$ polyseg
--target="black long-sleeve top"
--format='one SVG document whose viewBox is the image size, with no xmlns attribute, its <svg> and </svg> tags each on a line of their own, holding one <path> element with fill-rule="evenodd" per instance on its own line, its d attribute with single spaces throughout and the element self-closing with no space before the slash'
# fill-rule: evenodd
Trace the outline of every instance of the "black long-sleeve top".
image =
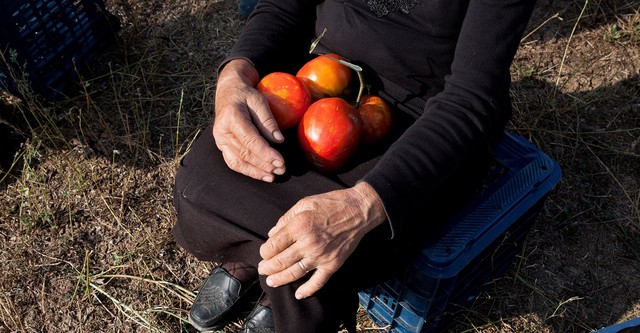
<svg viewBox="0 0 640 333">
<path fill-rule="evenodd" d="M 260 0 L 227 59 L 244 58 L 251 60 L 262 76 L 281 64 L 290 64 L 301 53 L 307 52 L 312 38 L 327 29 L 321 41 L 323 47 L 364 66 L 375 73 L 380 95 L 396 106 L 413 113 L 417 119 L 388 150 L 373 169 L 362 178 L 378 192 L 384 206 L 394 235 L 424 206 L 424 200 L 435 191 L 438 185 L 479 145 L 486 145 L 492 136 L 501 133 L 511 113 L 509 93 L 510 79 L 510 66 L 534 6 L 533 0 Z"/>
</svg>

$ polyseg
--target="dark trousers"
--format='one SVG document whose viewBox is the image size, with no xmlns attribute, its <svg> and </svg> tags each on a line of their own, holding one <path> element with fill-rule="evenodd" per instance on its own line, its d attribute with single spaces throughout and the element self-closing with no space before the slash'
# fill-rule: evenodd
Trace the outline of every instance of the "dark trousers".
<svg viewBox="0 0 640 333">
<path fill-rule="evenodd" d="M 288 133 L 284 144 L 277 147 L 284 155 L 288 173 L 270 184 L 248 178 L 229 169 L 216 146 L 209 126 L 197 140 L 190 151 L 181 162 L 174 190 L 174 202 L 178 218 L 173 233 L 177 243 L 200 260 L 216 262 L 246 262 L 256 267 L 260 260 L 259 247 L 267 238 L 267 233 L 284 213 L 300 199 L 306 196 L 352 186 L 374 165 L 384 149 L 362 153 L 340 173 L 335 175 L 324 175 L 311 170 L 305 162 L 292 134 Z M 446 181 L 439 192 L 425 202 L 425 217 L 412 222 L 403 234 L 389 240 L 389 225 L 384 223 L 365 236 L 353 254 L 323 288 L 313 296 L 303 300 L 295 300 L 294 292 L 304 279 L 279 288 L 269 288 L 265 282 L 265 277 L 261 277 L 261 286 L 270 299 L 278 332 L 336 332 L 341 322 L 351 331 L 355 331 L 355 315 L 358 304 L 357 292 L 401 272 L 425 243 L 438 237 L 438 231 L 452 214 L 470 197 L 484 173 L 487 155 L 484 150 L 470 157 L 468 162 Z"/>
</svg>

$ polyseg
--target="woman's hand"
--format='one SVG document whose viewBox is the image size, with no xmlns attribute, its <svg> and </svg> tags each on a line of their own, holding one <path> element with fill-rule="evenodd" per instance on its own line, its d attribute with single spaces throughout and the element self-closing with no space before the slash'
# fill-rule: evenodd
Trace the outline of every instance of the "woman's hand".
<svg viewBox="0 0 640 333">
<path fill-rule="evenodd" d="M 259 75 L 251 63 L 243 59 L 234 59 L 225 65 L 221 72 L 218 80 L 215 101 L 215 117 L 213 129 L 213 134 L 217 146 L 222 153 L 226 164 L 233 170 L 255 179 L 272 182 L 275 176 L 283 174 L 285 170 L 284 160 L 281 154 L 270 146 L 267 140 L 276 143 L 282 143 L 284 138 L 273 117 L 266 100 L 255 88 L 259 80 Z"/>
<path fill-rule="evenodd" d="M 269 233 L 269 239 L 260 247 L 260 253 L 263 259 L 258 266 L 259 273 L 267 276 L 267 284 L 272 287 L 278 287 L 294 281 L 306 275 L 308 271 L 315 270 L 309 280 L 298 288 L 295 295 L 297 299 L 309 297 L 324 286 L 329 279 L 342 265 L 353 252 L 364 235 L 386 219 L 383 204 L 375 191 L 368 183 L 362 182 L 352 188 L 334 191 L 305 198 L 301 200 L 279 219 L 276 225 Z"/>
</svg>

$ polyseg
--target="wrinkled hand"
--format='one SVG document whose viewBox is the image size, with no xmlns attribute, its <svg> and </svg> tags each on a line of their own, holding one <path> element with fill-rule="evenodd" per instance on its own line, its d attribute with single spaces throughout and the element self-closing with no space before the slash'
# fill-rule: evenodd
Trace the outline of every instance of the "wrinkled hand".
<svg viewBox="0 0 640 333">
<path fill-rule="evenodd" d="M 264 260 L 259 263 L 258 268 L 259 273 L 267 276 L 267 284 L 272 287 L 278 287 L 294 281 L 306 275 L 308 271 L 314 270 L 309 280 L 298 288 L 295 295 L 297 299 L 309 297 L 322 288 L 330 278 L 342 265 L 353 252 L 364 235 L 386 219 L 383 206 L 377 194 L 369 184 L 362 182 L 352 188 L 334 191 L 305 198 L 301 200 L 282 216 L 269 234 L 269 239 L 260 247 L 260 254 Z"/>
<path fill-rule="evenodd" d="M 276 143 L 281 143 L 284 139 L 270 110 L 267 101 L 255 88 L 259 80 L 259 76 L 252 64 L 243 59 L 235 59 L 225 65 L 218 79 L 215 102 L 215 119 L 213 129 L 213 134 L 216 144 L 229 168 L 252 178 L 270 182 L 274 180 L 275 175 L 282 175 L 285 171 L 284 159 L 281 154 L 270 146 L 267 140 Z"/>
</svg>

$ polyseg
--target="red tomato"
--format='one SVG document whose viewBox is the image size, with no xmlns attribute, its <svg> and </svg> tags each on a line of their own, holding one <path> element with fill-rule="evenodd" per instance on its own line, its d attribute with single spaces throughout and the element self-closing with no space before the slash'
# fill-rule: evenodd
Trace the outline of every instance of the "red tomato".
<svg viewBox="0 0 640 333">
<path fill-rule="evenodd" d="M 363 133 L 362 140 L 363 144 L 371 144 L 379 142 L 386 138 L 390 132 L 392 124 L 392 112 L 390 108 L 384 100 L 377 96 L 366 96 L 362 96 L 362 104 L 358 107 L 358 111 L 363 122 Z"/>
<path fill-rule="evenodd" d="M 311 60 L 301 67 L 296 76 L 301 78 L 311 93 L 313 99 L 316 100 L 327 97 L 337 97 L 341 95 L 350 84 L 352 74 L 350 68 L 329 57 L 344 60 L 344 58 L 336 54 L 328 54 L 326 55 L 321 55 Z"/>
<path fill-rule="evenodd" d="M 261 79 L 257 86 L 257 90 L 266 97 L 271 111 L 280 129 L 284 130 L 295 127 L 298 124 L 304 113 L 312 102 L 310 93 L 302 81 L 294 75 L 282 72 L 273 72 Z"/>
<path fill-rule="evenodd" d="M 337 170 L 347 162 L 358 146 L 361 136 L 362 122 L 356 109 L 341 98 L 333 97 L 321 99 L 313 103 L 304 115 L 298 127 L 298 139 L 307 159 L 321 172 L 332 172 Z"/>
</svg>

